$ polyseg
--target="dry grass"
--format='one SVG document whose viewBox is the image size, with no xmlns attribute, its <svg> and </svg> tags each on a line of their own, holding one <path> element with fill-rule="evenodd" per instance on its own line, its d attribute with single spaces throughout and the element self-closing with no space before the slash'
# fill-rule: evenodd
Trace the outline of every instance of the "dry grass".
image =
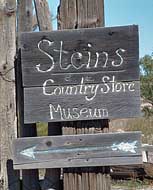
<svg viewBox="0 0 153 190">
<path fill-rule="evenodd" d="M 136 179 L 132 179 L 132 180 L 112 181 L 112 190 L 153 190 L 153 187 L 152 180 L 148 180 L 146 179 L 143 181 L 141 181 L 137 179 L 136 181 Z"/>
<path fill-rule="evenodd" d="M 37 132 L 38 136 L 48 136 L 48 124 L 46 123 L 37 123 Z"/>
<path fill-rule="evenodd" d="M 119 130 L 128 131 L 141 131 L 143 135 L 142 136 L 142 142 L 144 143 L 153 144 L 153 117 L 148 117 L 150 118 L 141 117 L 143 118 L 120 120 L 116 120 L 116 123 L 113 124 L 113 130 L 111 131 L 121 131 Z M 47 136 L 48 134 L 48 130 L 47 123 L 37 123 L 37 130 L 38 136 Z"/>
<path fill-rule="evenodd" d="M 144 118 L 131 119 L 127 121 L 127 127 L 124 129 L 127 131 L 141 131 L 143 135 L 142 136 L 142 142 L 144 143 L 153 144 L 153 117 L 148 118 L 142 117 Z"/>
</svg>

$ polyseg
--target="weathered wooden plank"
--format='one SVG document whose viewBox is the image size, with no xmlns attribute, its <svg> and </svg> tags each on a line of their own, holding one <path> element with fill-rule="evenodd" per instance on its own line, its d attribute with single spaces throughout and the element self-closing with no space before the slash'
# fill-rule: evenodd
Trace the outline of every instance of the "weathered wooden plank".
<svg viewBox="0 0 153 190">
<path fill-rule="evenodd" d="M 42 168 L 53 168 L 76 167 L 81 167 L 98 166 L 104 166 L 121 165 L 125 165 L 129 164 L 130 165 L 141 164 L 142 158 L 141 160 L 141 156 L 129 157 L 131 156 L 123 156 L 125 157 L 120 157 L 102 158 L 97 158 L 89 159 L 88 162 L 84 159 L 79 159 L 71 162 L 66 159 L 61 159 L 61 161 L 55 159 L 50 161 L 43 161 L 34 163 L 18 164 L 14 165 L 14 168 L 17 169 L 25 169 Z"/>
<path fill-rule="evenodd" d="M 77 3 L 79 3 L 75 0 L 70 0 L 72 1 L 66 0 L 62 1 L 61 0 L 58 12 L 58 28 L 59 30 L 66 29 L 76 29 L 78 25 L 77 21 L 78 17 L 78 10 Z"/>
<path fill-rule="evenodd" d="M 23 99 L 24 101 L 23 94 L 22 81 L 21 62 L 21 51 L 19 51 L 18 54 L 18 62 L 16 66 L 16 71 L 17 75 L 16 75 L 17 95 L 17 103 L 18 123 L 18 127 L 19 137 L 31 137 L 37 136 L 36 124 L 31 124 L 25 125 L 24 122 L 24 108 Z M 21 0 L 16 2 L 18 2 L 18 27 L 17 25 L 18 36 L 17 40 L 18 46 L 19 48 L 20 44 L 19 37 L 22 32 L 28 31 L 32 31 L 33 27 L 33 22 L 32 24 L 33 16 L 33 11 L 32 0 Z M 35 170 L 22 170 L 22 190 L 27 190 L 27 188 L 32 189 L 39 189 L 39 172 L 36 168 Z"/>
<path fill-rule="evenodd" d="M 58 10 L 58 28 L 60 29 L 75 28 L 82 28 L 97 27 L 104 26 L 104 0 L 94 0 L 96 1 L 88 0 L 84 0 L 80 1 L 74 0 L 68 1 L 70 0 L 63 0 L 60 2 L 60 6 Z M 74 129 L 71 134 L 71 135 L 85 133 L 84 127 L 89 128 L 88 132 L 91 133 L 101 132 L 101 133 L 105 131 L 106 126 L 108 130 L 109 124 L 108 120 L 95 120 L 93 121 L 89 120 L 91 121 L 86 121 L 66 122 L 64 123 L 62 129 L 64 134 L 69 134 L 68 123 L 71 123 L 69 127 Z M 78 168 L 80 169 L 77 169 L 77 174 L 74 168 L 73 171 L 67 171 L 70 172 L 76 173 L 78 177 L 78 184 L 74 184 L 79 188 L 76 189 L 81 190 L 83 190 L 83 173 L 82 168 Z M 93 182 L 94 184 L 93 188 L 90 189 L 92 190 L 97 190 L 96 182 L 97 168 L 94 168 L 94 178 Z M 107 190 L 110 190 L 110 181 L 108 181 L 106 177 L 104 180 L 107 184 Z M 65 168 L 64 170 L 64 177 L 67 178 L 67 173 L 65 173 Z M 70 190 L 69 185 L 68 187 L 64 188 L 64 190 Z M 71 183 L 71 179 L 68 179 L 68 184 Z M 85 187 L 85 190 L 89 188 L 90 187 Z M 97 130 L 98 128 L 101 130 Z M 68 5 L 71 4 L 71 6 Z M 100 189 L 103 190 L 105 189 Z M 96 126 L 96 130 L 95 129 Z"/>
<path fill-rule="evenodd" d="M 46 81 L 50 79 L 51 80 L 54 82 L 49 82 L 45 85 L 49 86 L 68 85 L 78 85 L 83 78 L 85 84 L 91 84 L 100 83 L 104 83 L 103 78 L 108 77 L 108 79 L 112 79 L 113 75 L 115 79 L 115 81 L 119 82 L 121 81 L 125 82 L 128 81 L 132 81 L 132 80 L 128 78 L 132 75 L 133 77 L 133 81 L 138 79 L 134 76 L 138 73 L 136 72 L 134 67 L 134 70 L 128 71 L 130 70 L 123 70 L 111 72 L 112 71 L 102 71 L 92 72 L 74 73 L 55 73 L 45 76 L 41 75 L 40 78 L 36 73 L 36 77 L 38 77 L 40 82 L 38 86 L 43 86 Z M 30 82 L 31 87 L 34 87 L 36 82 L 37 84 L 38 82 L 36 78 L 34 82 L 31 78 L 27 78 L 28 82 L 29 80 Z M 33 78 L 32 74 L 31 75 Z M 48 78 L 46 77 L 48 76 Z M 135 78 L 137 79 L 134 79 Z"/>
<path fill-rule="evenodd" d="M 13 171 L 12 152 L 12 140 L 17 137 L 17 132 L 16 109 L 16 102 L 15 83 L 14 58 L 16 54 L 16 0 L 0 0 L 0 34 L 1 32 L 0 39 L 0 189 L 3 190 L 15 190 L 13 189 L 20 190 L 20 175 L 18 171 Z"/>
<path fill-rule="evenodd" d="M 37 18 L 39 29 L 39 30 L 44 31 L 48 30 L 52 30 L 51 11 L 50 13 L 48 2 L 45 0 L 34 0 L 35 6 Z M 60 178 L 61 170 L 59 169 L 53 168 L 55 169 L 46 169 L 46 173 L 45 174 L 44 179 L 41 184 L 41 189 L 45 190 L 46 189 L 54 189 L 58 190 L 61 189 L 60 185 Z M 61 134 L 60 125 L 59 123 L 48 123 L 48 135 L 57 135 Z M 56 124 L 56 127 L 51 127 L 54 126 L 55 126 Z"/>
<path fill-rule="evenodd" d="M 153 145 L 145 144 L 143 144 L 142 147 L 144 151 L 149 152 L 153 152 Z"/>
<path fill-rule="evenodd" d="M 59 190 L 61 189 L 60 177 L 61 173 L 61 169 L 53 168 L 52 169 L 48 168 L 47 170 L 46 168 L 46 172 L 44 178 L 44 179 L 41 185 L 41 188 L 45 190 L 46 188 L 46 190 L 50 188 L 52 189 Z M 57 123 L 48 123 L 48 135 L 53 136 L 60 135 L 61 133 L 61 128 L 60 123 L 56 122 Z"/>
<path fill-rule="evenodd" d="M 47 1 L 45 0 L 34 0 L 35 7 L 36 13 L 38 24 L 39 30 L 52 30 L 51 15 L 49 10 L 49 6 Z"/>
<path fill-rule="evenodd" d="M 43 95 L 43 87 L 25 88 L 24 91 L 24 123 L 30 123 L 44 121 L 52 122 L 61 121 L 86 120 L 97 119 L 118 118 L 131 117 L 135 117 L 140 116 L 140 100 L 139 81 L 130 83 L 126 83 L 126 90 L 122 88 L 120 92 L 115 91 L 113 93 L 113 88 L 111 83 L 108 83 L 107 85 L 111 90 L 107 93 L 101 92 L 106 90 L 106 84 L 101 85 L 94 86 L 95 92 L 89 90 L 86 94 L 83 92 L 84 87 L 77 86 L 79 91 L 76 93 L 74 92 L 69 95 L 62 94 L 58 95 Z M 46 93 L 51 93 L 54 89 L 58 90 L 62 87 L 46 87 Z M 129 90 L 129 85 L 135 86 Z M 125 83 L 121 83 L 119 84 L 124 85 Z M 85 85 L 89 87 L 92 85 Z M 82 92 L 80 94 L 80 87 Z M 73 87 L 76 89 L 76 86 Z"/>
<path fill-rule="evenodd" d="M 141 165 L 133 165 L 129 166 L 131 165 L 125 166 L 127 165 L 123 166 L 115 166 L 111 167 L 111 177 L 114 179 L 125 179 L 134 178 L 132 177 L 136 178 L 140 178 L 145 176 L 146 174 L 144 170 L 147 167 L 144 167 L 148 164 L 143 162 L 143 164 Z"/>
<path fill-rule="evenodd" d="M 28 124 L 26 125 L 25 126 L 23 117 L 24 117 L 23 111 L 24 107 L 23 100 L 23 94 L 21 74 L 21 65 L 20 52 L 18 52 L 18 61 L 16 65 L 16 78 L 17 96 L 17 105 L 18 121 L 18 125 L 19 137 L 32 137 L 37 136 L 36 125 L 37 124 Z M 25 190 L 27 189 L 27 187 L 35 189 L 38 189 L 39 187 L 39 177 L 38 170 L 36 169 L 34 170 L 22 170 L 22 189 Z M 22 3 L 21 4 L 23 7 Z M 32 178 L 30 177 L 33 176 Z"/>
<path fill-rule="evenodd" d="M 47 168 L 74 167 L 97 166 L 122 165 L 135 164 L 141 164 L 142 160 L 141 143 L 141 133 L 139 132 L 129 133 L 118 133 L 86 135 L 73 135 L 57 136 L 45 137 L 27 138 L 23 138 L 14 140 L 13 150 L 14 156 L 14 169 L 22 169 Z"/>
<path fill-rule="evenodd" d="M 139 72 L 138 59 L 139 55 L 138 46 L 138 26 L 125 26 L 123 27 L 101 28 L 92 29 L 88 29 L 68 30 L 47 32 L 31 33 L 22 33 L 20 40 L 21 44 L 22 58 L 23 84 L 25 87 L 32 86 L 42 86 L 45 80 L 52 78 L 54 81 L 54 85 L 71 84 L 77 84 L 83 76 L 86 76 L 86 82 L 91 83 L 102 82 L 101 80 L 102 76 L 110 76 L 114 75 L 117 81 L 124 81 L 139 80 Z"/>
<path fill-rule="evenodd" d="M 33 11 L 32 0 L 21 0 L 17 2 L 18 6 L 17 23 L 17 27 L 18 35 L 20 35 L 20 32 L 32 31 L 33 29 L 33 23 L 32 25 L 33 17 Z"/>
</svg>

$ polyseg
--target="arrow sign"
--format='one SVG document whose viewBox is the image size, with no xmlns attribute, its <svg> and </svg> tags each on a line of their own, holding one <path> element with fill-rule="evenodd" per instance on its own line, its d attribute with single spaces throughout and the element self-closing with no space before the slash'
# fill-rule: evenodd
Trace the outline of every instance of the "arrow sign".
<svg viewBox="0 0 153 190">
<path fill-rule="evenodd" d="M 81 152 L 98 151 L 104 151 L 104 149 L 110 149 L 114 151 L 118 151 L 127 152 L 136 153 L 136 151 L 137 145 L 136 147 L 137 141 L 133 141 L 135 142 L 123 142 L 118 144 L 114 143 L 112 146 L 104 147 L 100 146 L 102 147 L 80 147 L 74 148 L 76 147 L 70 148 L 63 147 L 59 149 L 55 148 L 50 149 L 46 150 L 36 150 L 37 146 L 34 146 L 30 148 L 25 149 L 19 153 L 22 155 L 32 159 L 36 159 L 36 154 L 47 154 L 64 153 Z"/>
<path fill-rule="evenodd" d="M 129 132 L 127 133 L 119 133 L 97 134 L 71 135 L 56 136 L 40 137 L 34 137 L 22 138 L 14 140 L 13 147 L 13 161 L 15 169 L 24 169 L 47 168 L 60 168 L 79 167 L 102 166 L 128 165 L 135 164 L 142 164 L 141 138 L 141 132 Z"/>
</svg>

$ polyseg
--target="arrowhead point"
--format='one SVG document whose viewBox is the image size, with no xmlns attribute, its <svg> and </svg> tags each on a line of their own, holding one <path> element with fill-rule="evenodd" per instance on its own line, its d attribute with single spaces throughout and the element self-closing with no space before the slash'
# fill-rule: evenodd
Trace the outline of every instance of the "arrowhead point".
<svg viewBox="0 0 153 190">
<path fill-rule="evenodd" d="M 34 159 L 35 159 L 35 156 L 34 151 L 36 148 L 36 146 L 30 148 L 28 148 L 20 152 L 21 155 Z"/>
</svg>

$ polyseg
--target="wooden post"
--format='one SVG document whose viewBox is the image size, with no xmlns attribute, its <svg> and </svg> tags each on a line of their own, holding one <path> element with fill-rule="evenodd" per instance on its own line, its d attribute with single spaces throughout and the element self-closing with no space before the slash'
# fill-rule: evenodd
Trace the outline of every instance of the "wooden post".
<svg viewBox="0 0 153 190">
<path fill-rule="evenodd" d="M 24 31 L 32 31 L 33 27 L 32 21 L 33 17 L 33 15 L 32 10 L 33 12 L 32 4 L 32 0 L 21 0 L 19 1 L 18 2 L 18 38 L 20 34 L 20 33 Z M 18 104 L 17 102 L 18 108 L 18 113 L 21 115 L 18 115 L 19 119 L 20 136 L 23 137 L 30 137 L 37 136 L 36 125 L 37 124 L 32 124 L 24 125 L 23 110 L 23 94 L 21 86 L 22 85 L 18 83 L 21 83 L 21 73 L 17 73 L 18 78 L 17 81 L 18 85 L 17 83 L 18 94 L 17 98 Z M 37 169 L 33 170 L 22 170 L 22 182 L 23 190 L 27 190 L 27 188 L 32 189 L 39 189 L 39 173 Z M 20 69 L 18 69 L 17 72 L 20 72 Z M 18 68 L 20 67 L 18 64 Z M 19 44 L 18 44 L 19 46 L 21 45 Z"/>
<path fill-rule="evenodd" d="M 43 190 L 48 190 L 46 189 L 50 188 L 54 190 L 60 190 L 61 188 L 60 182 L 60 178 L 61 170 L 59 169 L 54 168 L 56 169 L 46 169 L 46 172 L 44 182 L 44 186 Z M 48 123 L 48 135 L 52 135 L 52 136 L 56 135 L 60 135 L 61 133 L 61 128 L 60 123 L 56 122 L 58 123 Z M 45 185 L 46 183 L 47 185 L 47 186 Z"/>
<path fill-rule="evenodd" d="M 74 0 L 61 0 L 58 15 L 58 26 L 59 30 L 64 29 L 91 28 L 95 27 L 104 26 L 104 0 L 84 0 L 80 1 Z M 75 190 L 75 189 L 82 190 L 110 190 L 111 186 L 110 182 L 109 167 L 99 167 L 97 168 L 70 169 L 64 170 L 64 190 L 70 190 L 68 189 Z M 63 134 L 78 134 L 99 133 L 108 132 L 109 124 L 109 120 L 98 120 L 96 121 L 92 121 L 70 122 L 64 122 L 62 126 Z"/>
<path fill-rule="evenodd" d="M 32 10 L 33 12 L 32 4 L 32 0 L 22 0 L 18 1 L 18 19 L 17 17 L 18 21 L 18 32 L 28 31 L 32 31 L 32 17 L 33 15 Z"/>
<path fill-rule="evenodd" d="M 0 34 L 1 32 L 0 39 L 0 189 L 5 190 L 9 189 L 10 190 L 14 189 L 19 190 L 20 181 L 19 176 L 19 172 L 13 170 L 12 153 L 12 141 L 17 135 L 16 109 L 15 90 L 15 83 L 14 62 L 14 58 L 16 54 L 16 0 L 0 0 Z"/>
<path fill-rule="evenodd" d="M 40 32 L 41 31 L 48 31 L 46 30 L 50 31 L 52 30 L 51 17 L 50 11 L 49 9 L 48 2 L 45 0 L 34 0 L 36 13 L 37 19 L 38 24 Z"/>
<path fill-rule="evenodd" d="M 51 15 L 48 4 L 49 3 L 45 0 L 34 0 L 35 6 L 36 14 L 38 25 L 40 31 L 50 31 L 52 30 L 52 26 Z M 46 169 L 46 172 L 44 180 L 42 184 L 41 183 L 41 188 L 44 190 L 46 190 L 50 188 L 57 190 L 61 189 L 60 186 L 60 176 L 61 170 L 59 169 Z M 48 135 L 60 135 L 61 133 L 61 128 L 60 123 L 48 123 Z"/>
</svg>

